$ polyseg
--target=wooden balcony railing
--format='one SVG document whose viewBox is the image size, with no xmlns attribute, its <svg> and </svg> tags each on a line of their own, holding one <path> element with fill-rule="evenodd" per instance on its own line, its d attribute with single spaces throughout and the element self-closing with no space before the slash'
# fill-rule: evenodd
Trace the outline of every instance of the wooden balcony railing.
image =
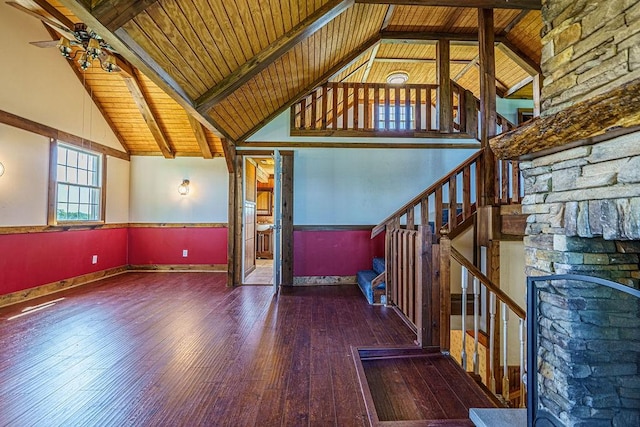
<svg viewBox="0 0 640 427">
<path fill-rule="evenodd" d="M 327 83 L 315 89 L 291 107 L 291 135 L 304 136 L 354 136 L 423 137 L 458 138 L 477 138 L 479 134 L 479 100 L 469 91 L 451 81 L 451 93 L 452 123 L 439 125 L 438 85 L 411 84 L 403 85 L 344 83 Z M 498 132 L 514 129 L 515 126 L 498 114 Z"/>
</svg>

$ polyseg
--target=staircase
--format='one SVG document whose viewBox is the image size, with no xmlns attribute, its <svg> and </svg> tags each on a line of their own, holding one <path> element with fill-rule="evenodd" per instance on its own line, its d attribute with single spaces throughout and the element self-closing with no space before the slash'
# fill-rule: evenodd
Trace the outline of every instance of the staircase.
<svg viewBox="0 0 640 427">
<path fill-rule="evenodd" d="M 386 294 L 385 275 L 385 258 L 377 257 L 372 259 L 372 270 L 362 270 L 357 273 L 357 283 L 363 293 L 369 304 L 386 304 L 387 300 Z"/>
</svg>

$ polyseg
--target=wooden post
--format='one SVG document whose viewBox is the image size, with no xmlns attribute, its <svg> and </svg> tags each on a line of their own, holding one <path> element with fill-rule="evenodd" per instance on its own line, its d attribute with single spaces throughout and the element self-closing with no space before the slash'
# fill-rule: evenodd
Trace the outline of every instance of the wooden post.
<svg viewBox="0 0 640 427">
<path fill-rule="evenodd" d="M 493 9 L 478 9 L 479 43 L 480 90 L 481 136 L 481 144 L 484 151 L 482 167 L 483 171 L 482 190 L 480 205 L 485 206 L 492 205 L 495 197 L 495 158 L 489 146 L 489 139 L 496 135 L 496 125 L 497 121 L 496 104 L 495 54 L 494 16 Z"/>
<path fill-rule="evenodd" d="M 465 89 L 464 93 L 465 105 L 465 130 L 467 134 L 474 138 L 478 139 L 478 116 L 475 97 L 471 91 Z"/>
<path fill-rule="evenodd" d="M 449 40 L 439 40 L 437 43 L 436 54 L 437 58 L 436 62 L 437 70 L 437 82 L 438 86 L 436 106 L 436 112 L 438 119 L 438 123 L 440 132 L 450 133 L 453 129 L 453 115 L 452 96 L 450 76 L 450 44 Z"/>
<path fill-rule="evenodd" d="M 282 156 L 282 243 L 282 282 L 283 286 L 293 286 L 293 192 L 293 180 L 294 158 L 293 153 Z"/>
<path fill-rule="evenodd" d="M 235 155 L 235 176 L 233 177 L 235 181 L 235 207 L 233 211 L 229 213 L 234 222 L 233 234 L 228 236 L 229 239 L 234 239 L 235 248 L 234 252 L 233 285 L 239 285 L 242 281 L 242 248 L 244 243 L 242 232 L 244 201 L 244 196 L 242 191 L 243 185 L 244 158 L 240 155 Z"/>
<path fill-rule="evenodd" d="M 489 240 L 487 247 L 487 265 L 488 277 L 499 289 L 500 285 L 500 240 Z M 495 368 L 496 387 L 498 392 L 501 392 L 502 376 L 502 372 L 499 368 L 501 365 L 500 355 L 502 350 L 501 345 L 501 337 L 500 324 L 502 317 L 501 311 L 497 308 L 496 310 L 493 339 L 494 349 L 498 349 L 491 356 L 493 359 L 493 365 Z"/>
<path fill-rule="evenodd" d="M 429 226 L 418 225 L 418 235 L 416 241 L 416 256 L 420 258 L 416 265 L 416 283 L 418 287 L 416 298 L 418 298 L 418 311 L 416 314 L 416 325 L 418 333 L 418 343 L 423 349 L 429 346 L 438 345 L 434 341 L 432 333 L 431 317 L 431 313 L 440 308 L 434 306 L 431 299 L 433 283 L 431 279 L 431 273 L 433 268 L 432 261 L 432 234 Z"/>
<path fill-rule="evenodd" d="M 451 242 L 448 236 L 448 229 L 441 230 L 440 247 L 440 279 L 439 283 L 440 289 L 440 304 L 439 308 L 440 318 L 440 345 L 441 351 L 449 351 L 450 347 L 450 324 L 451 296 L 450 292 L 451 252 Z"/>
<path fill-rule="evenodd" d="M 536 74 L 533 78 L 533 93 L 534 109 L 533 113 L 534 117 L 538 117 L 541 112 L 541 100 L 542 78 L 542 74 Z"/>
</svg>

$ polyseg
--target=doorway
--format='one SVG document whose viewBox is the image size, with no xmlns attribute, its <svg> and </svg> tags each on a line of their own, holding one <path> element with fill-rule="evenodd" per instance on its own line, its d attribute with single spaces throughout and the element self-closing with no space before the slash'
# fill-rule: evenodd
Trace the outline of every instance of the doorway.
<svg viewBox="0 0 640 427">
<path fill-rule="evenodd" d="M 234 172 L 230 181 L 229 230 L 230 234 L 229 245 L 229 266 L 228 270 L 229 286 L 245 285 L 245 278 L 262 263 L 257 255 L 258 198 L 257 177 L 252 177 L 257 159 L 274 159 L 274 176 L 272 197 L 273 205 L 273 286 L 275 295 L 281 285 L 287 286 L 293 284 L 293 165 L 294 155 L 293 151 L 265 150 L 237 150 L 233 168 Z M 255 178 L 256 183 L 255 188 L 252 183 Z M 252 163 L 245 160 L 252 158 Z M 247 189 L 250 193 L 247 198 Z"/>
<path fill-rule="evenodd" d="M 275 235 L 274 230 L 276 222 L 274 208 L 275 203 L 274 192 L 276 179 L 275 174 L 275 162 L 273 156 L 246 156 L 244 160 L 244 190 L 243 239 L 243 285 L 274 285 L 274 241 Z"/>
</svg>

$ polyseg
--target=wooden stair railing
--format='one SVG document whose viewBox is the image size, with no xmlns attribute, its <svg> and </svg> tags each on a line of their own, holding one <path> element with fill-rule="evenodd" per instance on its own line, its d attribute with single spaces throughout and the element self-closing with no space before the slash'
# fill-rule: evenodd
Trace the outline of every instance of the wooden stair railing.
<svg viewBox="0 0 640 427">
<path fill-rule="evenodd" d="M 466 303 L 461 306 L 462 340 L 460 359 L 463 370 L 473 372 L 495 394 L 505 402 L 516 400 L 520 407 L 525 407 L 525 387 L 522 382 L 522 376 L 525 371 L 526 334 L 524 329 L 526 320 L 526 311 L 481 272 L 476 266 L 453 247 L 449 238 L 445 234 L 441 239 L 440 245 L 443 253 L 448 253 L 450 257 L 441 257 L 440 275 L 441 281 L 441 305 L 450 304 L 450 274 L 452 260 L 461 266 L 462 301 L 466 301 L 468 293 L 473 295 L 473 349 L 470 359 L 467 353 L 467 315 Z M 488 307 L 488 318 L 485 314 L 489 338 L 489 345 L 487 357 L 490 366 L 481 367 L 478 349 L 478 342 L 480 323 L 481 298 L 485 298 L 486 302 L 482 307 Z M 440 335 L 442 348 L 449 349 L 448 337 L 450 336 L 450 316 L 441 313 Z M 516 341 L 519 353 L 518 378 L 510 379 L 510 373 L 515 371 L 509 363 L 509 348 Z M 510 340 L 509 332 L 517 326 L 518 335 L 516 340 Z M 518 396 L 509 396 L 512 390 L 518 390 Z M 495 325 L 498 318 L 500 325 Z"/>
<path fill-rule="evenodd" d="M 455 168 L 447 175 L 440 179 L 400 208 L 372 229 L 371 238 L 375 237 L 392 224 L 397 223 L 399 229 L 401 220 L 405 221 L 406 229 L 415 229 L 416 217 L 420 218 L 417 225 L 427 226 L 432 225 L 433 234 L 439 239 L 441 227 L 445 224 L 450 232 L 458 225 L 470 218 L 479 199 L 479 186 L 472 186 L 472 181 L 477 181 L 477 176 L 480 172 L 480 165 L 482 157 L 482 151 L 478 151 Z M 461 200 L 457 199 L 461 194 Z"/>
</svg>

